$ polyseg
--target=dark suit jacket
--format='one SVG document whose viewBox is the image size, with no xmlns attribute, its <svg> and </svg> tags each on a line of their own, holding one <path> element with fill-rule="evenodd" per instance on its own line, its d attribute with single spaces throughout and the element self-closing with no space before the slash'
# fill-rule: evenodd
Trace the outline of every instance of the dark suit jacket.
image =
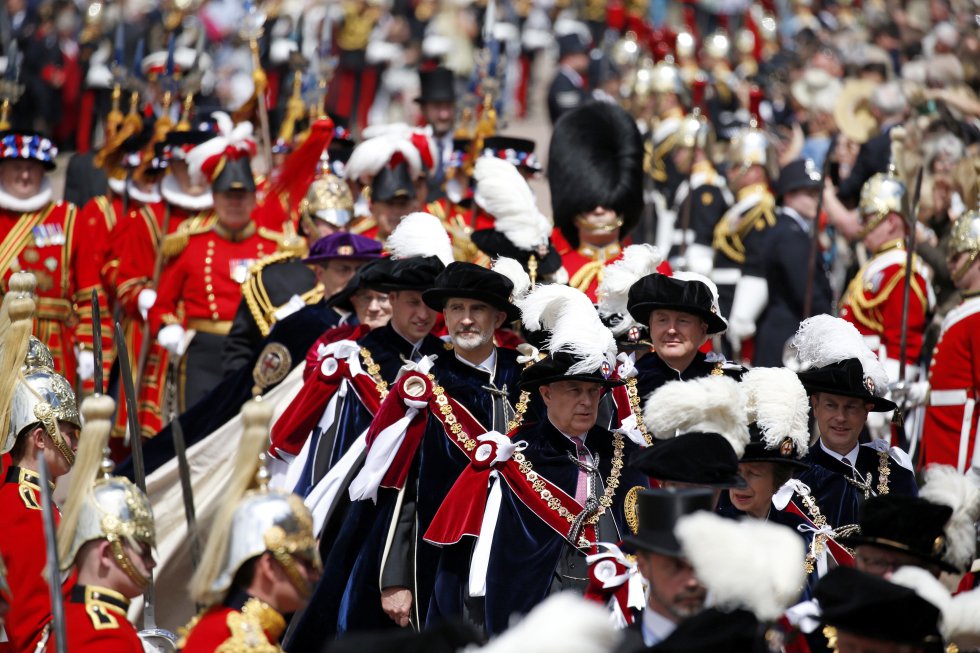
<svg viewBox="0 0 980 653">
<path fill-rule="evenodd" d="M 887 170 L 890 158 L 890 127 L 861 145 L 853 168 L 850 175 L 839 183 L 838 196 L 841 201 L 847 203 L 856 203 L 859 198 L 862 186 L 873 175 Z"/>
<path fill-rule="evenodd" d="M 618 646 L 613 653 L 641 653 L 647 650 L 642 634 L 642 616 L 638 616 L 635 622 L 622 631 L 623 637 Z"/>
<path fill-rule="evenodd" d="M 563 113 L 580 105 L 588 99 L 589 95 L 585 88 L 579 86 L 568 76 L 564 70 L 559 70 L 549 89 L 547 97 L 549 116 L 553 125 Z"/>
</svg>

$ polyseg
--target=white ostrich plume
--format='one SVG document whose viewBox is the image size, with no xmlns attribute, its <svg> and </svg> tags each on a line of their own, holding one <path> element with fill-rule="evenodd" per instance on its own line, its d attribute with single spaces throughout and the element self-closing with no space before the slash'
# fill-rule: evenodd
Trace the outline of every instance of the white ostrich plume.
<svg viewBox="0 0 980 653">
<path fill-rule="evenodd" d="M 720 434 L 728 440 L 739 458 L 750 440 L 745 404 L 738 383 L 728 376 L 708 376 L 686 381 L 670 381 L 649 395 L 643 408 L 644 422 L 649 432 L 658 439 L 668 439 L 677 435 L 693 432 L 707 432 Z"/>
<path fill-rule="evenodd" d="M 215 112 L 212 116 L 216 124 L 217 135 L 205 142 L 195 147 L 187 154 L 186 159 L 190 175 L 197 181 L 203 180 L 201 168 L 208 159 L 223 152 L 230 147 L 240 150 L 247 150 L 254 146 L 253 133 L 253 126 L 248 120 L 234 125 L 231 117 L 225 112 Z"/>
<path fill-rule="evenodd" d="M 747 418 L 749 423 L 755 422 L 762 432 L 765 445 L 768 449 L 778 450 L 782 442 L 788 437 L 793 445 L 798 458 L 808 450 L 810 435 L 808 419 L 809 413 L 809 405 L 806 391 L 796 374 L 787 368 L 754 368 L 743 376 L 741 384 L 746 400 Z"/>
<path fill-rule="evenodd" d="M 404 259 L 432 255 L 437 256 L 446 266 L 453 261 L 452 246 L 448 235 L 441 221 L 433 215 L 422 212 L 415 212 L 405 216 L 390 235 L 385 244 L 393 259 Z"/>
<path fill-rule="evenodd" d="M 852 324 L 843 319 L 821 314 L 809 318 L 802 323 L 793 339 L 792 345 L 798 352 L 798 356 L 801 362 L 812 367 L 824 367 L 855 357 L 861 362 L 865 375 L 873 381 L 876 396 L 882 396 L 887 392 L 888 376 L 877 357 L 864 341 L 863 337 Z"/>
<path fill-rule="evenodd" d="M 720 608 L 749 610 L 763 621 L 773 621 L 779 618 L 789 606 L 796 602 L 804 585 L 805 573 L 801 561 L 805 554 L 803 540 L 791 529 L 759 520 L 745 519 L 739 521 L 728 519 L 712 513 L 702 511 L 680 518 L 675 533 L 698 578 L 708 591 L 709 601 Z"/>
<path fill-rule="evenodd" d="M 954 510 L 944 529 L 947 545 L 944 560 L 961 570 L 966 570 L 976 557 L 976 524 L 980 516 L 980 491 L 972 481 L 951 466 L 945 465 L 931 465 L 925 469 L 923 477 L 924 483 L 919 492 L 920 497 L 933 503 L 949 506 Z"/>
<path fill-rule="evenodd" d="M 474 166 L 474 178 L 477 182 L 473 201 L 495 219 L 494 229 L 500 232 L 518 248 L 529 251 L 548 244 L 553 225 L 538 209 L 532 190 L 515 166 L 508 162 L 494 157 L 480 157 Z"/>
<path fill-rule="evenodd" d="M 626 247 L 621 258 L 604 268 L 603 279 L 597 288 L 598 308 L 600 314 L 605 316 L 618 315 L 623 317 L 610 327 L 615 335 L 621 335 L 636 323 L 629 315 L 627 306 L 630 287 L 643 277 L 657 272 L 657 268 L 662 264 L 663 258 L 658 248 L 648 244 L 639 244 Z"/>
<path fill-rule="evenodd" d="M 514 259 L 507 257 L 499 257 L 492 265 L 491 269 L 509 279 L 514 287 L 512 294 L 512 301 L 522 298 L 531 290 L 531 281 L 528 274 L 520 263 Z"/>
<path fill-rule="evenodd" d="M 562 592 L 553 595 L 540 604 L 518 623 L 481 648 L 473 646 L 463 649 L 462 653 L 511 653 L 515 651 L 533 651 L 537 653 L 603 653 L 614 649 L 620 637 L 620 632 L 611 624 L 608 609 L 571 592 Z"/>
<path fill-rule="evenodd" d="M 410 140 L 407 133 L 403 135 L 399 131 L 376 136 L 362 142 L 355 147 L 346 165 L 344 178 L 357 181 L 366 178 L 373 178 L 388 164 L 396 153 L 401 153 L 413 178 L 417 177 L 420 173 L 422 166 L 420 154 Z"/>
<path fill-rule="evenodd" d="M 577 289 L 557 284 L 543 285 L 539 284 L 525 297 L 515 303 L 521 311 L 523 324 L 532 331 L 545 330 L 551 333 L 544 347 L 551 353 L 565 352 L 580 359 L 566 371 L 570 375 L 596 372 L 604 362 L 614 365 L 617 349 L 615 337 L 601 321 L 592 303 L 586 295 Z"/>
</svg>

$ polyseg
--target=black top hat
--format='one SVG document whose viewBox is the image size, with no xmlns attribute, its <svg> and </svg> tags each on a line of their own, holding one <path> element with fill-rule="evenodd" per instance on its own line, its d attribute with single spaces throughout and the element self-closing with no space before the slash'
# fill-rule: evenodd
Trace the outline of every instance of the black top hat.
<svg viewBox="0 0 980 653">
<path fill-rule="evenodd" d="M 536 250 L 528 250 L 519 248 L 501 232 L 491 228 L 474 231 L 471 235 L 472 242 L 484 253 L 494 260 L 502 256 L 514 259 L 521 263 L 525 270 L 529 270 L 529 262 L 533 256 L 537 269 L 537 278 L 552 274 L 562 267 L 561 257 L 551 242 Z"/>
<path fill-rule="evenodd" d="M 588 44 L 587 40 L 583 35 L 576 32 L 571 32 L 557 36 L 557 40 L 559 51 L 559 59 L 576 54 L 582 54 L 588 52 Z"/>
<path fill-rule="evenodd" d="M 749 611 L 740 609 L 728 612 L 713 608 L 709 608 L 689 618 L 682 620 L 674 631 L 665 639 L 652 647 L 645 649 L 646 653 L 744 653 L 761 653 L 769 651 L 760 633 L 758 618 Z"/>
<path fill-rule="evenodd" d="M 823 185 L 821 173 L 812 159 L 799 159 L 791 162 L 782 169 L 776 186 L 777 191 L 780 196 L 793 191 L 803 189 L 820 189 Z"/>
<path fill-rule="evenodd" d="M 874 395 L 876 389 L 870 377 L 865 376 L 863 367 L 859 359 L 851 358 L 827 366 L 809 369 L 798 373 L 801 382 L 809 394 L 821 392 L 835 395 L 860 398 L 873 405 L 872 410 L 876 412 L 886 412 L 896 409 L 896 404 L 890 400 Z"/>
<path fill-rule="evenodd" d="M 738 472 L 739 461 L 732 446 L 724 436 L 714 433 L 693 432 L 656 442 L 651 446 L 633 453 L 628 463 L 630 467 L 658 480 L 676 482 L 715 488 L 741 488 L 747 485 Z"/>
<path fill-rule="evenodd" d="M 384 166 L 374 178 L 371 185 L 371 192 L 370 196 L 373 201 L 388 202 L 400 197 L 411 197 L 415 195 L 416 190 L 410 173 L 407 164 L 401 162 L 392 167 Z"/>
<path fill-rule="evenodd" d="M 425 291 L 433 286 L 437 277 L 446 268 L 437 256 L 426 256 L 403 259 L 387 259 L 388 263 L 379 273 L 379 277 L 383 271 L 384 276 L 373 281 L 375 289 L 384 292 L 390 292 L 406 290 Z"/>
<path fill-rule="evenodd" d="M 362 287 L 382 292 L 387 292 L 381 285 L 390 280 L 389 272 L 392 259 L 386 258 L 381 258 L 368 261 L 358 269 L 342 290 L 327 299 L 327 305 L 353 312 L 354 308 L 350 300 Z"/>
<path fill-rule="evenodd" d="M 226 159 L 221 171 L 212 183 L 211 188 L 212 192 L 227 192 L 231 191 L 256 192 L 256 186 L 251 167 L 249 157 L 243 156 L 235 159 L 230 157 Z"/>
<path fill-rule="evenodd" d="M 569 244 L 577 248 L 579 244 L 575 216 L 593 211 L 600 206 L 616 212 L 623 220 L 619 237 L 624 238 L 636 225 L 644 206 L 643 193 L 643 142 L 635 121 L 624 109 L 607 102 L 588 102 L 564 113 L 555 125 L 549 149 L 549 165 L 548 176 L 555 225 L 560 228 Z"/>
<path fill-rule="evenodd" d="M 623 538 L 623 542 L 633 549 L 645 550 L 670 556 L 683 556 L 682 547 L 673 532 L 680 518 L 691 514 L 699 510 L 712 511 L 715 505 L 714 494 L 712 490 L 701 488 L 687 488 L 685 489 L 658 489 L 644 490 L 637 495 L 636 512 L 638 526 L 637 533 Z"/>
<path fill-rule="evenodd" d="M 433 287 L 423 292 L 423 301 L 434 310 L 442 312 L 449 298 L 468 298 L 486 302 L 495 308 L 506 313 L 508 322 L 520 319 L 520 310 L 509 301 L 513 290 L 513 283 L 502 274 L 468 262 L 451 262 L 435 280 Z"/>
<path fill-rule="evenodd" d="M 862 506 L 859 520 L 860 534 L 846 536 L 839 539 L 842 544 L 849 547 L 868 545 L 912 555 L 930 565 L 935 565 L 948 572 L 954 573 L 961 572 L 942 558 L 948 546 L 944 529 L 954 510 L 949 506 L 933 503 L 921 498 L 889 494 L 870 498 Z"/>
<path fill-rule="evenodd" d="M 781 463 L 807 470 L 811 466 L 799 458 L 795 447 L 789 437 L 784 440 L 778 449 L 767 448 L 763 433 L 756 422 L 749 424 L 750 441 L 746 446 L 740 462 L 760 462 Z"/>
<path fill-rule="evenodd" d="M 455 87 L 455 80 L 453 72 L 443 66 L 430 70 L 419 72 L 421 94 L 415 101 L 419 103 L 432 102 L 456 102 Z"/>
<path fill-rule="evenodd" d="M 724 332 L 728 326 L 726 320 L 720 316 L 717 303 L 709 287 L 701 281 L 676 279 L 659 273 L 653 273 L 640 279 L 631 286 L 628 295 L 628 309 L 634 320 L 641 324 L 648 325 L 650 313 L 658 309 L 666 309 L 686 312 L 699 316 L 708 323 L 708 335 Z"/>
<path fill-rule="evenodd" d="M 582 381 L 596 383 L 607 388 L 624 385 L 625 381 L 611 377 L 612 368 L 597 370 L 590 373 L 568 374 L 568 370 L 580 360 L 571 353 L 559 352 L 550 354 L 523 370 L 520 378 L 519 387 L 523 390 L 531 390 L 552 383 L 562 381 Z"/>
<path fill-rule="evenodd" d="M 815 597 L 821 606 L 823 623 L 834 627 L 841 631 L 874 640 L 919 645 L 941 642 L 938 627 L 940 612 L 937 607 L 917 594 L 913 589 L 892 583 L 882 578 L 865 573 L 851 567 L 838 567 L 827 573 L 815 587 Z"/>
</svg>

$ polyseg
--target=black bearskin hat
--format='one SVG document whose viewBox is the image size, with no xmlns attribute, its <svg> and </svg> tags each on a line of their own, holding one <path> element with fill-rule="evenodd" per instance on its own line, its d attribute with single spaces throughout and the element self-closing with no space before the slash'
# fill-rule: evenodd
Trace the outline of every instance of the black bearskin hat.
<svg viewBox="0 0 980 653">
<path fill-rule="evenodd" d="M 562 115 L 554 128 L 549 151 L 548 175 L 554 221 L 573 248 L 578 246 L 578 236 L 574 221 L 576 215 L 592 211 L 599 206 L 614 210 L 625 220 L 620 233 L 622 239 L 636 226 L 643 208 L 642 173 L 643 145 L 641 136 L 632 117 L 621 107 L 605 102 L 589 102 Z"/>
</svg>

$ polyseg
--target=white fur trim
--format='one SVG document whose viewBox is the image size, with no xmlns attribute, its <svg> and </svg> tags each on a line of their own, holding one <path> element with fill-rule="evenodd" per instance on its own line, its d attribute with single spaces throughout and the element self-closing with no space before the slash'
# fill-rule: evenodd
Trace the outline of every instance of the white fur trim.
<svg viewBox="0 0 980 653">
<path fill-rule="evenodd" d="M 207 210 L 213 208 L 213 197 L 209 191 L 201 195 L 191 195 L 181 190 L 178 182 L 171 176 L 166 176 L 161 183 L 160 188 L 162 198 L 172 205 L 191 212 L 197 212 Z"/>
<path fill-rule="evenodd" d="M 20 199 L 13 196 L 0 187 L 0 208 L 15 212 L 24 213 L 37 211 L 51 202 L 52 196 L 52 187 L 49 179 L 46 177 L 42 180 L 39 192 L 30 198 Z"/>
</svg>

